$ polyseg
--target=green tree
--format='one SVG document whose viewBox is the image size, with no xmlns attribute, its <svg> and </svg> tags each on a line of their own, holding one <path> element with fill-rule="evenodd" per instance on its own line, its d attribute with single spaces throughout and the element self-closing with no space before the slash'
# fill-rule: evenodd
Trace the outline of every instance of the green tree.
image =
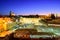
<svg viewBox="0 0 60 40">
<path fill-rule="evenodd" d="M 55 15 L 53 14 L 51 14 L 51 18 L 54 19 L 55 19 Z"/>
</svg>

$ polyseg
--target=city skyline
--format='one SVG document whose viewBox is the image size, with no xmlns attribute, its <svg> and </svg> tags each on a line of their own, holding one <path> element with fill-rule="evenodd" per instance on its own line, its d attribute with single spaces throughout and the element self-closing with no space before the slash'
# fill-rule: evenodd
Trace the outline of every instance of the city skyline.
<svg viewBox="0 0 60 40">
<path fill-rule="evenodd" d="M 59 15 L 60 11 L 60 1 L 58 0 L 0 0 L 0 14 L 4 15 L 9 14 L 10 11 L 13 11 L 15 14 L 20 15 L 32 14 L 36 15 L 34 14 L 43 14 L 56 13 L 54 14 L 58 13 Z"/>
</svg>

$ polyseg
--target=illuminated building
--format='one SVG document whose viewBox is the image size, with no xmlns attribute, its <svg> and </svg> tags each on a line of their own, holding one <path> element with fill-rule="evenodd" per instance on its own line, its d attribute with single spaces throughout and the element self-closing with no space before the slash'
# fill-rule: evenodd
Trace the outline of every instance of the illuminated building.
<svg viewBox="0 0 60 40">
<path fill-rule="evenodd" d="M 15 16 L 14 12 L 10 11 L 10 16 Z"/>
<path fill-rule="evenodd" d="M 4 17 L 6 18 L 0 18 L 0 29 L 3 28 L 3 30 L 7 30 L 8 28 L 7 29 L 7 24 L 10 22 L 12 22 L 10 18 Z"/>
</svg>

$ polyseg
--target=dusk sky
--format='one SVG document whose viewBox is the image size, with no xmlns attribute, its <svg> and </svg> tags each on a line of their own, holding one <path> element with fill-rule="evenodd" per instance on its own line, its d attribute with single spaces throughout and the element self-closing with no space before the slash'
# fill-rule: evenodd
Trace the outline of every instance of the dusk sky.
<svg viewBox="0 0 60 40">
<path fill-rule="evenodd" d="M 0 14 L 6 15 L 4 14 L 9 14 L 9 11 L 12 11 L 16 14 L 20 14 L 18 15 L 24 14 L 22 15 L 29 14 L 42 14 L 55 13 L 60 13 L 60 0 L 0 0 Z"/>
</svg>

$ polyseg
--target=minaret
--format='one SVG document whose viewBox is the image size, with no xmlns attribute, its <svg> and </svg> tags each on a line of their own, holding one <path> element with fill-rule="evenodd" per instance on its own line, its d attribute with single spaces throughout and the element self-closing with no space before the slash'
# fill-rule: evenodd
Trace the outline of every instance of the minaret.
<svg viewBox="0 0 60 40">
<path fill-rule="evenodd" d="M 56 12 L 55 16 L 56 18 L 58 14 Z"/>
</svg>

